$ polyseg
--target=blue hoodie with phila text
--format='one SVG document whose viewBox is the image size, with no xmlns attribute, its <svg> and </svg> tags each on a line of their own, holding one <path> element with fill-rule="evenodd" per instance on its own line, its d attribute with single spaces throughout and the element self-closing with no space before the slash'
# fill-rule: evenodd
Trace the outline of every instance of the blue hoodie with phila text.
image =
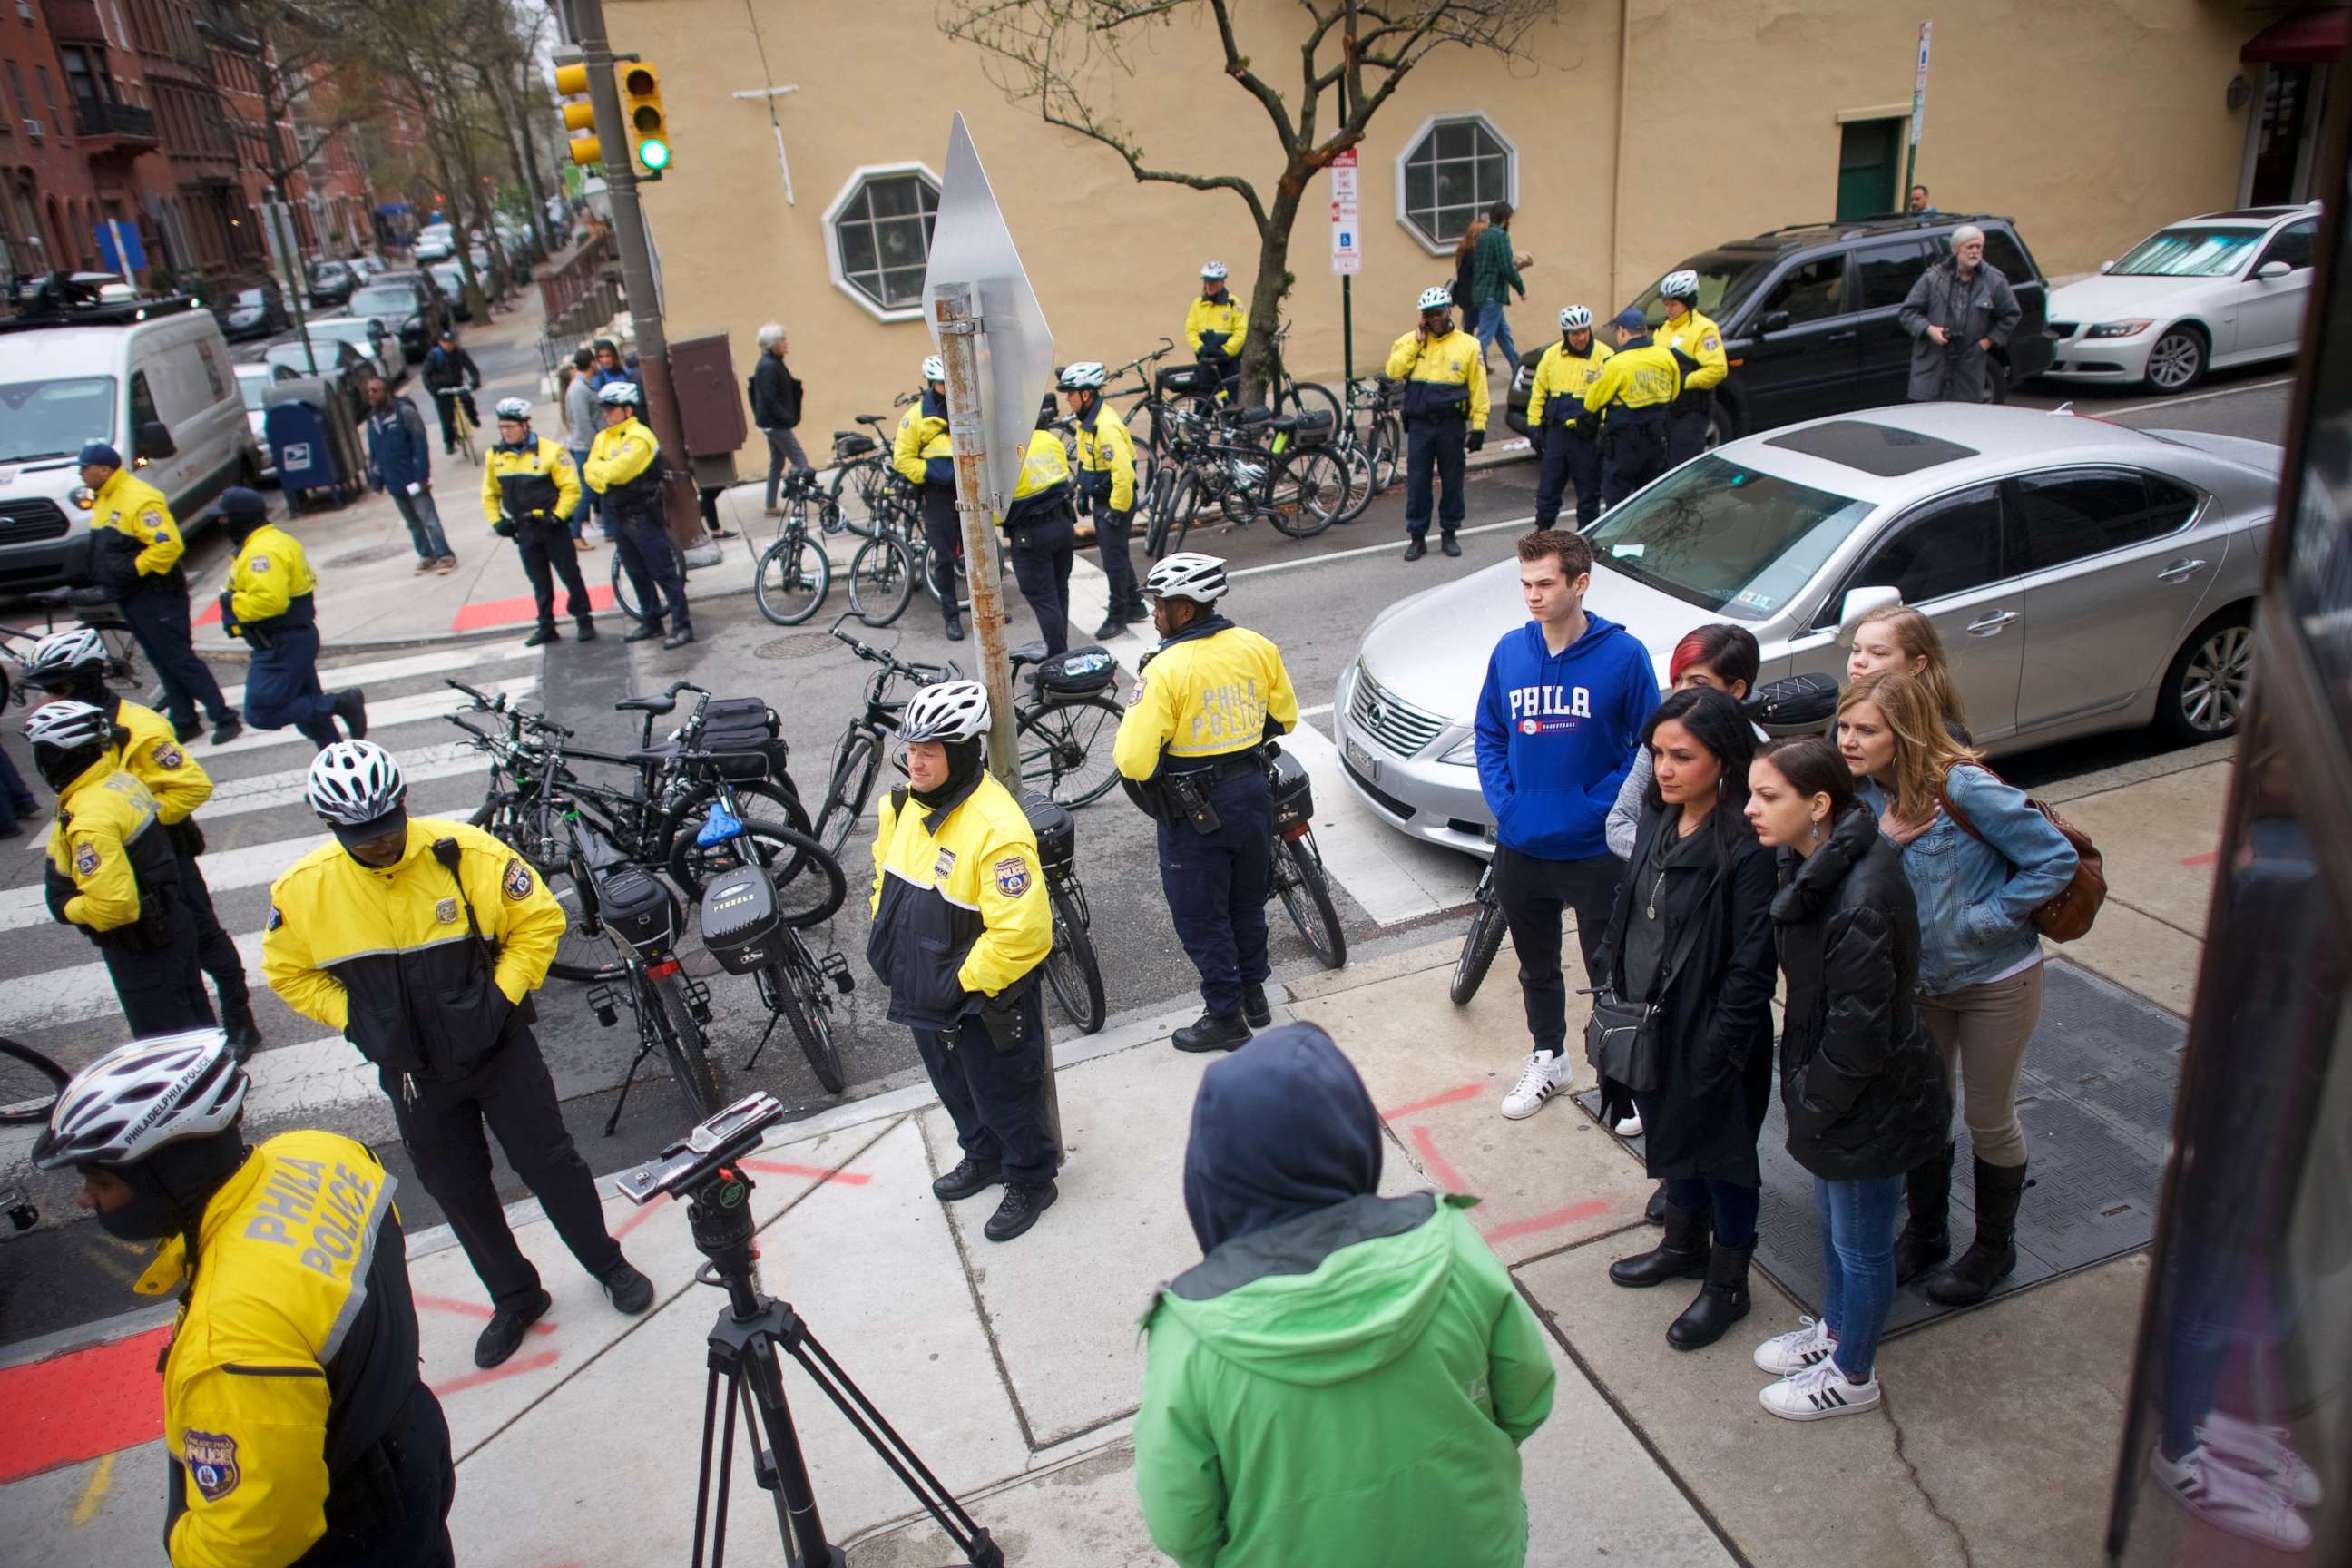
<svg viewBox="0 0 2352 1568">
<path fill-rule="evenodd" d="M 1549 652 L 1540 625 L 1531 620 L 1501 638 L 1490 658 L 1475 720 L 1475 752 L 1485 800 L 1496 817 L 1497 843 L 1527 856 L 1551 860 L 1582 859 L 1607 853 L 1604 825 L 1659 694 L 1654 663 L 1645 647 L 1622 626 L 1588 612 L 1585 633 L 1557 655 Z"/>
</svg>

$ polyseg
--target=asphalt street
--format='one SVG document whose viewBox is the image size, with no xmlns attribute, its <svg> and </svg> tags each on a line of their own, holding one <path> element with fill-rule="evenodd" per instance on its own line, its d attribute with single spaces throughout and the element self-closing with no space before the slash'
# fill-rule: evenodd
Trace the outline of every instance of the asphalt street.
<svg viewBox="0 0 2352 1568">
<path fill-rule="evenodd" d="M 614 699 L 688 679 L 720 696 L 760 695 L 778 711 L 803 796 L 820 795 L 837 736 L 861 703 L 870 668 L 825 635 L 824 621 L 780 629 L 739 596 L 697 606 L 698 643 L 674 653 L 617 638 L 526 651 L 513 639 L 452 643 L 446 649 L 340 655 L 324 673 L 328 688 L 362 683 L 383 721 L 373 731 L 410 770 L 413 812 L 463 819 L 482 800 L 485 764 L 447 722 L 449 677 L 492 685 L 582 731 L 582 743 L 619 750 L 635 742 L 635 720 L 611 710 Z M 255 1061 L 254 1133 L 315 1124 L 370 1141 L 404 1178 L 408 1172 L 385 1100 L 346 1045 L 288 1010 L 260 985 L 257 955 L 270 879 L 320 837 L 299 787 L 310 749 L 289 730 L 194 751 L 221 785 L 202 818 L 211 847 L 205 861 L 223 921 L 245 950 L 268 1045 Z M 1474 473 L 1464 558 L 1402 562 L 1402 493 L 1378 499 L 1360 521 L 1303 543 L 1258 526 L 1196 531 L 1189 546 L 1226 555 L 1236 577 L 1227 611 L 1280 643 L 1309 722 L 1328 738 L 1334 685 L 1371 615 L 1398 597 L 1506 559 L 1532 510 L 1533 465 L 1514 463 Z M 39 899 L 42 838 L 34 835 L 0 847 L 0 1032 L 76 1068 L 121 1038 L 120 1016 L 95 952 L 78 933 L 49 923 Z M 1078 814 L 1078 855 L 1112 1016 L 1179 1005 L 1194 986 L 1161 896 L 1149 824 L 1116 790 Z M 0 1130 L 0 1175 L 22 1176 L 43 1211 L 38 1229 L 0 1240 L 0 1345 L 125 1310 L 142 1250 L 109 1239 L 73 1211 L 68 1182 L 31 1175 L 21 1163 L 29 1136 Z M 614 1134 L 603 1131 L 636 1047 L 628 1013 L 614 1029 L 598 1026 L 581 987 L 553 981 L 541 994 L 539 1035 L 576 1141 L 599 1174 L 639 1161 L 688 1123 L 687 1107 L 656 1058 L 646 1063 Z M 863 960 L 871 865 L 861 833 L 843 856 L 852 895 L 814 945 L 844 953 L 859 983 L 835 1023 L 855 1096 L 916 1080 L 921 1073 L 908 1033 L 889 1024 Z M 2284 374 L 2218 375 L 2189 397 L 2073 396 L 2075 410 L 2148 429 L 2188 428 L 2279 439 L 2290 392 Z M 710 1034 L 738 1089 L 763 1088 L 804 1111 L 830 1104 L 782 1027 L 747 1068 L 768 1018 L 748 980 L 721 974 L 698 952 L 688 972 L 707 976 L 714 1015 Z M 1442 904 L 1377 921 L 1359 893 L 1370 873 L 1346 844 L 1325 844 L 1350 943 L 1440 928 L 1459 917 Z M 2155 756 L 2160 743 L 2137 733 L 2082 742 L 2003 760 L 2004 772 L 2029 785 Z M 919 594 L 896 626 L 857 634 L 916 660 L 973 659 L 974 644 L 948 645 L 929 601 Z M 1269 910 L 1277 975 L 1313 969 L 1314 957 L 1277 907 Z M 533 367 L 520 349 L 483 366 L 493 388 L 526 378 Z M 404 1183 L 402 1210 L 411 1230 L 439 1221 L 418 1184 Z M 31 776 L 18 721 L 10 721 L 3 742 Z M 1034 634 L 1007 583 L 1016 642 Z M 2069 395 L 2038 389 L 2018 401 L 2055 407 Z M 501 1191 L 526 1195 L 500 1162 Z M 1318 791 L 1346 788 L 1333 768 Z M 1069 1026 L 1048 1005 L 1057 1035 Z"/>
</svg>

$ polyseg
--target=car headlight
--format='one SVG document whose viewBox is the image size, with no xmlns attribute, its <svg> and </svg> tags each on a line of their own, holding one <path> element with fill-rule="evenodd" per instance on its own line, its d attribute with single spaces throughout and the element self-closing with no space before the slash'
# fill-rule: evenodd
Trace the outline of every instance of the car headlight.
<svg viewBox="0 0 2352 1568">
<path fill-rule="evenodd" d="M 2145 331 L 2153 324 L 2151 321 L 2143 319 L 2114 321 L 2093 325 L 2084 334 L 2085 339 L 2116 339 L 2137 335 Z"/>
<path fill-rule="evenodd" d="M 1442 763 L 1475 767 L 1478 763 L 1475 752 L 1476 739 L 1475 731 L 1462 739 L 1444 752 L 1437 760 Z"/>
</svg>

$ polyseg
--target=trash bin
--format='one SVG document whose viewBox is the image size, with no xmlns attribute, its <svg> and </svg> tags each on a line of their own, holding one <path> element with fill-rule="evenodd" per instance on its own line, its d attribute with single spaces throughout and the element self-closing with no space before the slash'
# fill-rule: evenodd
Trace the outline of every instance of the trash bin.
<svg viewBox="0 0 2352 1568">
<path fill-rule="evenodd" d="M 340 427 L 346 399 L 322 377 L 310 377 L 273 384 L 264 390 L 265 430 L 290 513 L 297 513 L 320 491 L 328 492 L 328 504 L 339 504 L 357 492 L 359 475 L 351 431 Z"/>
</svg>

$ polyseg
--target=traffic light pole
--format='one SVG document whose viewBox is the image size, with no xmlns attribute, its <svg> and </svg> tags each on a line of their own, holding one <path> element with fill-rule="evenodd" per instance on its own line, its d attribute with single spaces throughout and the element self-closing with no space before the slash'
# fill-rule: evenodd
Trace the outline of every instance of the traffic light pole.
<svg viewBox="0 0 2352 1568">
<path fill-rule="evenodd" d="M 647 422 L 669 461 L 672 480 L 664 489 L 664 504 L 669 533 L 682 550 L 703 541 L 704 531 L 667 354 L 667 342 L 647 232 L 636 189 L 627 126 L 624 118 L 602 0 L 569 0 L 569 7 L 586 74 L 613 212 L 614 232 L 635 334 Z"/>
</svg>

